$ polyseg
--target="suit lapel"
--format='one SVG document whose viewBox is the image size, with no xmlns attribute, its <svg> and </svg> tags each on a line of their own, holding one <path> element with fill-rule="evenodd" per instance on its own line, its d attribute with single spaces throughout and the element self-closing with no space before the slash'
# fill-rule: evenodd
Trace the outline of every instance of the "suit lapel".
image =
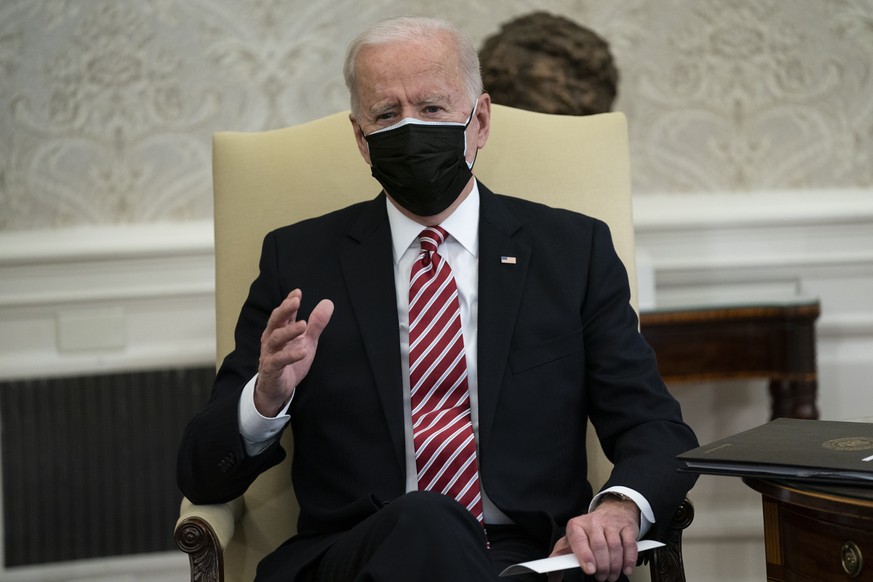
<svg viewBox="0 0 873 582">
<path fill-rule="evenodd" d="M 384 193 L 367 205 L 350 231 L 348 248 L 341 253 L 340 260 L 354 314 L 365 342 L 365 349 L 374 377 L 386 420 L 401 468 L 405 466 L 404 456 L 405 452 L 403 421 L 402 386 L 398 323 L 390 228 L 385 208 Z"/>
<path fill-rule="evenodd" d="M 507 364 L 513 332 L 522 297 L 522 293 L 530 262 L 531 249 L 521 236 L 516 236 L 522 225 L 505 207 L 498 198 L 480 183 L 479 301 L 478 308 L 478 388 L 480 427 L 480 439 L 483 445 L 487 443 L 493 423 L 503 377 Z"/>
</svg>

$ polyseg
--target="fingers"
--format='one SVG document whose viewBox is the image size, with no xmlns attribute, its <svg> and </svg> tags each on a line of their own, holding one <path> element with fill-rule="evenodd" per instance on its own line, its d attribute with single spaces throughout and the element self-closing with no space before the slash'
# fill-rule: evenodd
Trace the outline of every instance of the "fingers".
<svg viewBox="0 0 873 582">
<path fill-rule="evenodd" d="M 624 560 L 622 564 L 622 571 L 626 576 L 630 576 L 638 560 L 638 554 L 636 534 L 625 527 L 620 533 L 623 550 Z"/>
<path fill-rule="evenodd" d="M 617 580 L 620 574 L 630 575 L 636 562 L 636 541 L 634 537 L 627 535 L 628 530 L 616 530 L 608 527 L 599 532 L 595 531 L 589 539 L 590 547 L 594 556 L 595 567 L 590 568 L 595 572 L 586 571 L 594 575 L 597 580 L 607 580 L 612 581 Z"/>
<path fill-rule="evenodd" d="M 333 302 L 325 299 L 320 302 L 311 313 L 308 321 L 296 321 L 297 307 L 292 300 L 287 309 L 281 310 L 293 309 L 293 315 L 284 326 L 273 329 L 266 339 L 263 347 L 272 358 L 274 364 L 278 366 L 286 366 L 308 358 L 313 355 L 320 337 L 323 331 L 329 322 L 334 309 Z"/>
<path fill-rule="evenodd" d="M 265 329 L 261 337 L 262 343 L 266 341 L 273 332 L 277 329 L 285 326 L 296 321 L 297 312 L 299 309 L 302 296 L 302 292 L 298 289 L 294 289 L 279 306 L 274 309 L 269 318 Z"/>
<path fill-rule="evenodd" d="M 566 536 L 559 539 L 556 543 L 549 557 L 561 555 L 568 554 L 572 552 L 572 550 Z"/>
<path fill-rule="evenodd" d="M 596 547 L 592 545 L 592 541 L 584 526 L 577 521 L 571 520 L 567 527 L 566 537 L 569 545 L 572 551 L 576 556 L 581 569 L 589 576 L 595 576 L 598 572 L 598 564 L 600 564 L 600 572 L 604 571 L 603 565 L 608 561 L 604 559 L 603 546 Z M 600 554 L 598 561 L 598 550 Z"/>
<path fill-rule="evenodd" d="M 636 563 L 637 557 L 636 539 L 637 531 L 635 527 L 628 527 L 620 522 L 615 523 L 603 522 L 591 514 L 575 518 L 568 523 L 565 537 L 558 541 L 552 553 L 556 555 L 573 552 L 576 556 L 582 570 L 599 581 L 616 581 L 621 574 L 630 575 Z"/>
<path fill-rule="evenodd" d="M 319 338 L 330 320 L 334 309 L 333 302 L 323 299 L 310 314 L 309 322 L 297 319 L 303 293 L 295 288 L 271 314 L 261 338 L 261 346 L 258 387 L 262 393 L 272 401 L 277 402 L 290 396 L 296 386 L 305 376 L 313 359 Z"/>
<path fill-rule="evenodd" d="M 312 340 L 317 342 L 320 337 L 323 330 L 329 322 L 334 310 L 334 304 L 329 300 L 325 299 L 317 304 L 310 315 L 306 332 L 310 336 Z"/>
<path fill-rule="evenodd" d="M 271 314 L 261 339 L 262 347 L 266 347 L 270 353 L 281 351 L 287 344 L 305 333 L 310 340 L 317 342 L 322 332 L 328 323 L 334 310 L 334 305 L 329 299 L 322 300 L 315 308 L 310 315 L 309 321 L 296 321 L 302 298 L 302 292 L 298 289 L 294 289 L 286 298 Z"/>
</svg>

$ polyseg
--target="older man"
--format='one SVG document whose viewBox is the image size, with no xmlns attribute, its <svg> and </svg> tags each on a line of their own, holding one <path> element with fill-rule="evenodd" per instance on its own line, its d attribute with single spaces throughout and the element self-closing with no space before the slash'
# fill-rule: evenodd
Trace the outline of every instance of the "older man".
<svg viewBox="0 0 873 582">
<path fill-rule="evenodd" d="M 658 536 L 694 480 L 676 472 L 675 455 L 697 444 L 658 375 L 654 355 L 638 333 L 625 270 L 614 251 L 606 225 L 592 218 L 494 194 L 471 175 L 477 151 L 486 145 L 490 129 L 490 99 L 482 90 L 475 48 L 453 26 L 438 20 L 401 18 L 383 22 L 365 31 L 350 44 L 344 71 L 351 96 L 351 123 L 360 152 L 384 190 L 373 200 L 272 232 L 265 238 L 260 269 L 238 321 L 235 349 L 222 364 L 209 405 L 191 421 L 180 448 L 179 475 L 181 490 L 196 503 L 224 502 L 242 493 L 257 475 L 284 458 L 277 438 L 288 425 L 295 433 L 293 484 L 301 507 L 297 535 L 260 563 L 257 580 L 392 580 L 477 581 L 493 579 L 506 565 L 555 553 L 575 552 L 583 568 L 566 576 L 614 580 L 631 573 L 638 536 Z M 585 426 L 590 417 L 615 467 L 605 489 L 595 497 L 586 479 Z"/>
</svg>

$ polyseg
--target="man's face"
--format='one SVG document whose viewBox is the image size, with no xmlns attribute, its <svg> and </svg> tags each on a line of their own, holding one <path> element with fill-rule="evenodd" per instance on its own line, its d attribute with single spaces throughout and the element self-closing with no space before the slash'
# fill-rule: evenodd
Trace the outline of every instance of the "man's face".
<svg viewBox="0 0 873 582">
<path fill-rule="evenodd" d="M 466 122 L 474 106 L 464 90 L 458 58 L 448 41 L 434 42 L 416 41 L 364 47 L 357 57 L 357 90 L 360 109 L 359 117 L 352 119 L 359 149 L 366 162 L 370 164 L 369 153 L 364 136 L 378 129 L 390 126 L 407 117 L 428 121 Z M 476 114 L 467 130 L 468 161 L 472 161 L 478 148 L 483 147 L 487 138 L 490 115 L 490 101 L 486 95 L 481 95 Z"/>
</svg>

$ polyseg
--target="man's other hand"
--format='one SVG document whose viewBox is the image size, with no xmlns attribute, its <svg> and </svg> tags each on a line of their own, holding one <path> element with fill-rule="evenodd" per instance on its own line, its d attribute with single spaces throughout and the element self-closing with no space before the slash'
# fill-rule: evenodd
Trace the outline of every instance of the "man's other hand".
<svg viewBox="0 0 873 582">
<path fill-rule="evenodd" d="M 640 510 L 633 501 L 607 494 L 591 513 L 571 519 L 567 524 L 566 535 L 557 542 L 551 554 L 553 556 L 571 553 L 575 554 L 583 571 L 600 582 L 606 581 L 615 582 L 621 574 L 630 575 L 637 561 L 637 548 L 636 543 L 639 531 Z"/>
</svg>

